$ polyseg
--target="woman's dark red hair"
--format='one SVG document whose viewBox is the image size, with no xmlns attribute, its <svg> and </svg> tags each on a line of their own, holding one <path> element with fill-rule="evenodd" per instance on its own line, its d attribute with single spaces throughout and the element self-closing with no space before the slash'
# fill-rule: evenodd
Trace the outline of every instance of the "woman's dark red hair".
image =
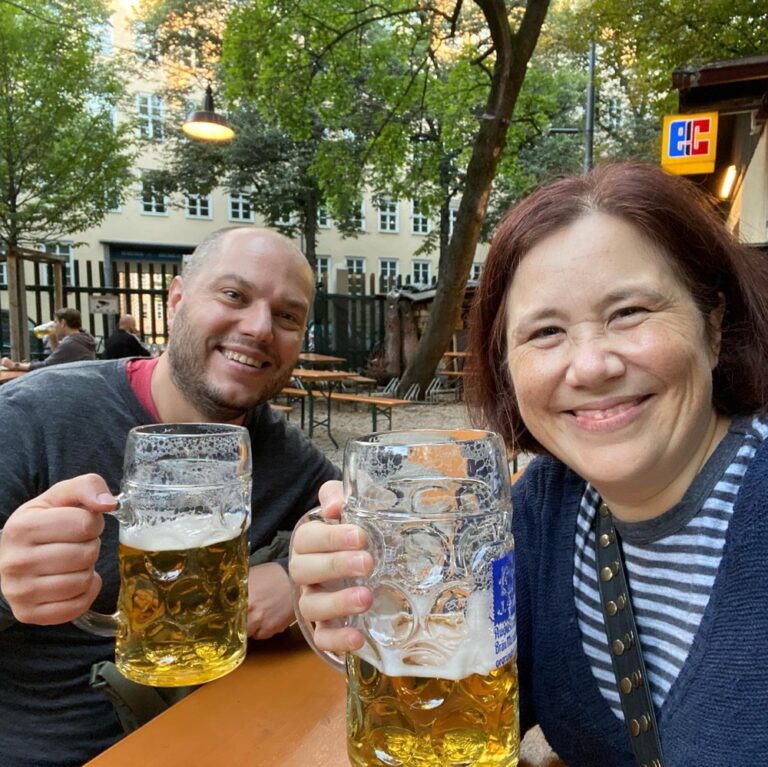
<svg viewBox="0 0 768 767">
<path fill-rule="evenodd" d="M 500 433 L 510 449 L 517 451 L 544 452 L 521 419 L 506 360 L 505 305 L 507 292 L 521 259 L 542 239 L 590 212 L 608 213 L 633 225 L 666 254 L 705 317 L 722 302 L 725 306 L 719 361 L 713 373 L 714 405 L 724 414 L 747 413 L 765 409 L 768 404 L 768 257 L 739 243 L 727 229 L 712 202 L 698 187 L 682 177 L 667 174 L 655 166 L 636 163 L 614 163 L 599 166 L 584 176 L 561 179 L 532 193 L 505 216 L 493 237 L 473 306 L 470 323 L 473 376 L 467 390 L 467 401 L 475 422 Z"/>
</svg>

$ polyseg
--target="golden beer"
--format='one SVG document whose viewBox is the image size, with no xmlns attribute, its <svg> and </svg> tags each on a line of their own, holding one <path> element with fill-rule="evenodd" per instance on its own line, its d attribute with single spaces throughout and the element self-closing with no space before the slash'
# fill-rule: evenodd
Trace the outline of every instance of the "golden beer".
<svg viewBox="0 0 768 767">
<path fill-rule="evenodd" d="M 413 767 L 517 767 L 519 755 L 518 681 L 515 658 L 485 674 L 473 674 L 458 680 L 431 677 L 387 676 L 367 661 L 355 655 L 347 654 L 348 697 L 347 702 L 348 750 L 351 763 L 359 767 L 391 767 L 398 765 Z"/>
<path fill-rule="evenodd" d="M 125 676 L 142 684 L 164 686 L 182 686 L 202 683 L 224 675 L 238 666 L 245 656 L 246 646 L 248 552 L 245 529 L 229 539 L 206 541 L 206 545 L 187 548 L 164 548 L 162 525 L 143 531 L 142 541 L 120 542 L 119 555 L 121 586 L 118 602 L 119 624 L 116 640 L 116 665 Z M 221 529 L 208 534 L 208 540 L 233 532 Z M 147 545 L 157 546 L 156 550 L 148 550 Z"/>
<path fill-rule="evenodd" d="M 33 332 L 36 338 L 41 340 L 47 337 L 52 332 L 56 325 L 55 321 L 50 321 L 38 325 L 33 328 Z"/>
</svg>

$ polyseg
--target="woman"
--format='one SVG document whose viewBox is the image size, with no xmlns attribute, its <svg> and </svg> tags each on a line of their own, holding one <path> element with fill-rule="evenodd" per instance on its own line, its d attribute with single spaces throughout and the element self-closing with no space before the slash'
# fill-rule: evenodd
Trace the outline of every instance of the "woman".
<svg viewBox="0 0 768 767">
<path fill-rule="evenodd" d="M 718 767 L 766 763 L 768 751 L 768 517 L 764 510 L 768 497 L 768 420 L 762 415 L 768 400 L 768 261 L 733 240 L 710 205 L 691 183 L 639 164 L 615 164 L 541 188 L 511 211 L 500 225 L 488 254 L 471 321 L 476 380 L 468 392 L 475 422 L 500 432 L 510 448 L 539 454 L 513 488 L 522 731 L 539 722 L 551 746 L 572 767 L 622 767 L 654 763 L 657 730 L 665 767 Z M 294 580 L 305 587 L 300 604 L 306 619 L 317 621 L 316 640 L 320 647 L 342 651 L 359 647 L 363 639 L 355 629 L 334 627 L 334 618 L 367 610 L 371 595 L 360 587 L 325 593 L 320 583 L 367 572 L 371 564 L 358 530 L 310 522 L 296 532 L 291 570 Z M 619 540 L 637 632 L 623 631 L 620 647 L 615 644 L 613 615 L 628 620 L 624 600 L 600 600 L 600 581 L 621 582 L 618 552 L 604 576 L 601 558 Z M 324 494 L 326 516 L 338 514 L 339 488 L 331 485 Z M 621 666 L 639 645 L 646 664 L 623 672 Z M 641 703 L 648 690 L 656 723 Z"/>
</svg>

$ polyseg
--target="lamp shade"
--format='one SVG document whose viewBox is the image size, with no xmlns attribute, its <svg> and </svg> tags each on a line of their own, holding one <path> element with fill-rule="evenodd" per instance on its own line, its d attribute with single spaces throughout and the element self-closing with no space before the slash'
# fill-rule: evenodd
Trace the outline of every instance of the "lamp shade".
<svg viewBox="0 0 768 767">
<path fill-rule="evenodd" d="M 235 134 L 233 129 L 225 118 L 215 112 L 212 89 L 209 83 L 206 91 L 202 110 L 194 111 L 188 118 L 182 126 L 182 131 L 189 137 L 206 141 L 222 142 L 231 140 Z"/>
</svg>

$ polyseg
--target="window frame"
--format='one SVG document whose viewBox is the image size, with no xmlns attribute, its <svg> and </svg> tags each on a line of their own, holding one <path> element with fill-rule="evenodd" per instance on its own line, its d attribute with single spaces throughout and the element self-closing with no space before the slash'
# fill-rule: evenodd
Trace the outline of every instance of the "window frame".
<svg viewBox="0 0 768 767">
<path fill-rule="evenodd" d="M 385 234 L 398 234 L 400 230 L 399 211 L 399 201 L 386 197 L 380 199 L 377 203 L 378 217 L 377 215 L 378 227 L 378 232 Z"/>
<path fill-rule="evenodd" d="M 156 94 L 148 91 L 138 91 L 136 95 L 137 138 L 152 141 L 158 141 L 165 139 L 165 106 L 164 99 Z M 143 111 L 142 101 L 146 101 L 146 111 Z"/>
<path fill-rule="evenodd" d="M 228 221 L 233 222 L 245 222 L 252 223 L 254 220 L 254 214 L 253 207 L 250 200 L 250 196 L 243 192 L 233 193 L 229 192 L 227 196 L 228 198 Z M 242 208 L 247 206 L 248 210 L 248 216 L 234 215 L 234 210 L 236 205 Z"/>
<path fill-rule="evenodd" d="M 203 195 L 185 192 L 185 218 L 192 220 L 213 220 L 213 202 L 211 193 Z M 194 197 L 197 202 L 197 212 L 192 212 L 190 208 Z M 202 212 L 203 206 L 207 207 L 207 213 Z"/>
</svg>

